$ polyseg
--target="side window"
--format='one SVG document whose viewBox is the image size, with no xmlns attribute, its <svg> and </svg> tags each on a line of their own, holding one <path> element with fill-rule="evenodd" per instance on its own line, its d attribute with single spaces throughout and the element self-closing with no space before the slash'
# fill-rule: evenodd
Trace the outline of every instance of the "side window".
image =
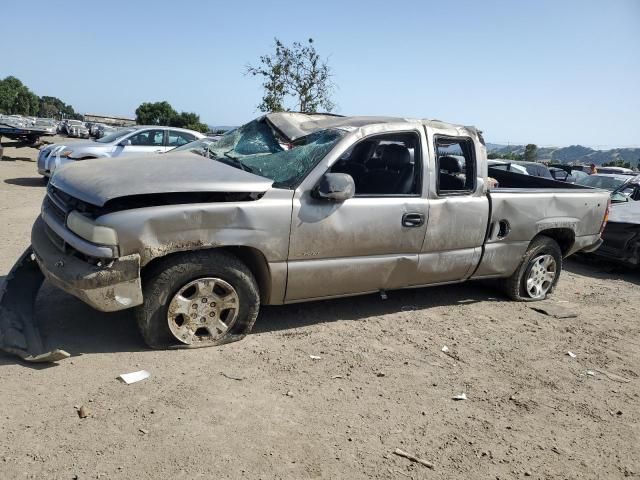
<svg viewBox="0 0 640 480">
<path fill-rule="evenodd" d="M 136 146 L 163 146 L 163 142 L 164 130 L 145 130 L 130 137 L 131 145 Z"/>
<path fill-rule="evenodd" d="M 184 145 L 184 144 L 192 142 L 196 139 L 194 135 L 184 132 L 170 130 L 168 133 L 168 141 L 167 146 L 171 147 L 175 147 Z"/>
<path fill-rule="evenodd" d="M 355 196 L 370 195 L 420 195 L 421 189 L 421 175 L 422 157 L 420 151 L 420 138 L 417 133 L 397 133 L 380 135 L 366 138 L 349 149 L 332 167 L 330 171 L 349 174 L 353 179 L 356 187 Z"/>
<path fill-rule="evenodd" d="M 438 195 L 456 195 L 469 193 L 475 191 L 476 181 L 476 164 L 473 140 L 466 138 L 444 137 L 437 137 L 435 139 L 436 163 L 436 169 L 438 173 L 437 182 L 437 191 Z"/>
</svg>

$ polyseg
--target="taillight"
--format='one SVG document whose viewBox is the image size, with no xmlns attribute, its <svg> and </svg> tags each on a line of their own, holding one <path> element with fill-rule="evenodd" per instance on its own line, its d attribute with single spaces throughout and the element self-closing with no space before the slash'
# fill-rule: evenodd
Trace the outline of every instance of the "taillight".
<svg viewBox="0 0 640 480">
<path fill-rule="evenodd" d="M 608 199 L 607 207 L 604 216 L 600 230 L 600 235 L 602 234 L 605 228 L 608 221 L 611 207 L 611 199 Z"/>
</svg>

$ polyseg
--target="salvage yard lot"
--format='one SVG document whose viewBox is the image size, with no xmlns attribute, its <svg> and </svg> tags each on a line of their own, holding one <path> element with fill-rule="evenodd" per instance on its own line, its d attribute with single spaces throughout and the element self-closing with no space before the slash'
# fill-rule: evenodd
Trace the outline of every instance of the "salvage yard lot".
<svg viewBox="0 0 640 480">
<path fill-rule="evenodd" d="M 571 260 L 561 279 L 552 303 L 578 313 L 576 318 L 557 319 L 530 309 L 537 305 L 510 302 L 489 284 L 470 284 L 391 292 L 387 301 L 376 295 L 264 309 L 251 336 L 242 341 L 219 348 L 184 351 L 152 351 L 145 348 L 129 313 L 102 314 L 45 284 L 37 303 L 38 319 L 50 345 L 68 350 L 73 357 L 53 367 L 33 367 L 0 354 L 0 478 L 352 478 L 607 478 L 640 477 L 640 274 L 605 265 Z M 46 189 L 36 172 L 34 149 L 7 147 L 0 168 L 0 276 L 5 276 L 20 253 L 29 245 L 29 231 Z M 150 379 L 128 386 L 115 380 L 119 374 L 143 369 L 150 371 Z M 433 470 L 392 454 L 396 447 L 435 464 Z M 75 410 L 84 405 L 90 416 L 81 420 Z M 469 398 L 463 402 L 451 399 L 462 392 Z"/>
</svg>

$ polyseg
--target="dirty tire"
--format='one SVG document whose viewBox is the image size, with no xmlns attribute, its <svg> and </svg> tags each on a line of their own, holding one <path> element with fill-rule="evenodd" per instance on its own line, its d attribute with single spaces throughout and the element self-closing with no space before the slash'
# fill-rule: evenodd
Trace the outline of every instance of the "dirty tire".
<svg viewBox="0 0 640 480">
<path fill-rule="evenodd" d="M 177 346 L 185 347 L 171 332 L 167 319 L 168 307 L 173 296 L 185 285 L 198 278 L 215 277 L 222 279 L 235 289 L 239 298 L 238 316 L 232 328 L 213 343 L 209 343 L 201 346 L 218 345 L 241 339 L 250 331 L 257 317 L 260 305 L 260 298 L 257 283 L 253 275 L 246 265 L 233 255 L 223 251 L 204 251 L 172 255 L 160 260 L 143 273 L 143 289 L 144 303 L 135 311 L 138 327 L 145 342 L 150 348 L 161 349 Z"/>
<path fill-rule="evenodd" d="M 518 301 L 537 301 L 545 299 L 547 295 L 552 293 L 560 277 L 562 269 L 562 253 L 560 248 L 556 241 L 549 237 L 541 235 L 533 240 L 530 244 L 518 268 L 511 277 L 504 279 L 503 284 L 503 288 L 508 296 L 512 299 Z M 555 277 L 550 287 L 543 297 L 539 298 L 532 298 L 526 288 L 526 280 L 534 261 L 544 255 L 548 255 L 552 256 L 556 263 L 556 272 Z"/>
</svg>

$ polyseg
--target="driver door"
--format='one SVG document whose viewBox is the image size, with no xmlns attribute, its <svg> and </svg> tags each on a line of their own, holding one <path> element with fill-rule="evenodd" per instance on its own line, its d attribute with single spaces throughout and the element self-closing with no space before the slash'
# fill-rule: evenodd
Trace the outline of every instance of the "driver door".
<svg viewBox="0 0 640 480">
<path fill-rule="evenodd" d="M 288 279 L 285 301 L 289 302 L 317 298 L 372 292 L 403 287 L 411 284 L 417 273 L 418 258 L 425 236 L 428 213 L 428 202 L 423 193 L 423 165 L 422 158 L 424 135 L 420 130 L 407 131 L 406 123 L 401 131 L 368 136 L 355 142 L 341 154 L 339 160 L 327 170 L 327 165 L 319 166 L 294 194 L 288 265 Z M 351 174 L 356 185 L 355 196 L 340 203 L 314 198 L 311 190 L 326 171 Z"/>
</svg>

